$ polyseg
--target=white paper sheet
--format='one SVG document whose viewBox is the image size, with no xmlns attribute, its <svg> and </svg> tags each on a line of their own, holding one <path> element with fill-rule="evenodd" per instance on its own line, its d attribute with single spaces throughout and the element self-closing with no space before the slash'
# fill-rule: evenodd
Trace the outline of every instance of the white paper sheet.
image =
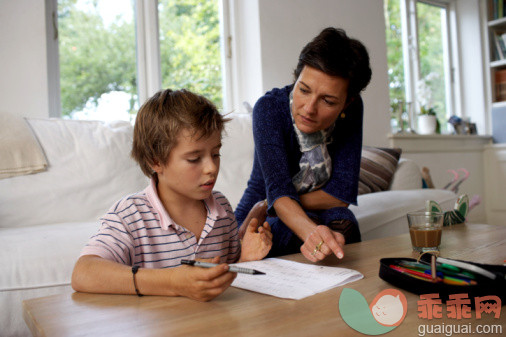
<svg viewBox="0 0 506 337">
<path fill-rule="evenodd" d="M 300 299 L 325 291 L 334 287 L 340 286 L 363 278 L 363 275 L 357 271 L 345 268 L 321 266 L 317 265 L 300 263 L 281 259 L 271 258 L 266 260 L 248 262 L 233 264 L 238 266 L 257 270 L 266 273 L 266 275 L 251 275 L 238 273 L 236 278 L 232 284 L 235 287 L 266 294 L 282 298 L 295 299 Z"/>
</svg>

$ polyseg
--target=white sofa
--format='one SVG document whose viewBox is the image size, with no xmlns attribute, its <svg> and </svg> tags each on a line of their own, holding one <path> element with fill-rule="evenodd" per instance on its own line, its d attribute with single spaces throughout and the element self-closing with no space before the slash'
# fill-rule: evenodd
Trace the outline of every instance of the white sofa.
<svg viewBox="0 0 506 337">
<path fill-rule="evenodd" d="M 27 119 L 47 159 L 48 169 L 44 172 L 13 177 L 0 180 L 0 262 L 0 336 L 24 336 L 30 334 L 22 318 L 22 300 L 72 291 L 69 285 L 72 269 L 81 249 L 98 228 L 98 219 L 118 198 L 142 189 L 147 185 L 148 180 L 129 156 L 132 137 L 132 126 L 126 122 L 105 123 L 99 122 L 44 119 Z M 363 240 L 367 240 L 407 232 L 406 212 L 423 208 L 425 200 L 432 199 L 440 203 L 445 210 L 453 207 L 455 195 L 450 191 L 422 189 L 420 170 L 412 161 L 401 160 L 391 185 L 391 190 L 359 196 L 359 205 L 351 207 L 359 222 Z M 235 114 L 227 129 L 223 142 L 221 171 L 216 188 L 227 196 L 235 208 L 246 185 L 253 159 L 253 144 L 251 130 L 251 116 L 247 114 Z"/>
</svg>

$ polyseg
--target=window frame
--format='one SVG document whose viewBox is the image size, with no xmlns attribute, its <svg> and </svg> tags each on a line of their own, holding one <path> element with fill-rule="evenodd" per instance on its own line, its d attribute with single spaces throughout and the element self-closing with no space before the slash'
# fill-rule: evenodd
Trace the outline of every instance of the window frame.
<svg viewBox="0 0 506 337">
<path fill-rule="evenodd" d="M 162 88 L 159 40 L 158 7 L 158 0 L 135 0 L 134 5 L 134 13 L 136 25 L 136 54 L 137 76 L 137 84 L 140 105 Z"/>
<path fill-rule="evenodd" d="M 458 39 L 456 12 L 455 0 L 400 0 L 400 11 L 402 28 L 402 41 L 404 68 L 405 92 L 406 102 L 412 102 L 409 111 L 411 121 L 416 121 L 415 115 L 420 111 L 416 90 L 416 84 L 420 77 L 420 64 L 418 47 L 419 45 L 417 3 L 422 3 L 439 7 L 446 9 L 445 30 L 443 36 L 444 60 L 445 76 L 445 81 L 447 117 L 454 115 L 461 116 L 461 91 L 460 82 L 458 76 L 460 72 L 458 59 L 459 51 L 457 43 Z"/>
<path fill-rule="evenodd" d="M 45 11 L 46 21 L 46 37 L 47 59 L 47 64 L 48 72 L 47 76 L 48 84 L 48 101 L 49 117 L 54 118 L 60 118 L 61 116 L 60 78 L 59 55 L 58 31 L 57 0 L 46 1 Z"/>
<path fill-rule="evenodd" d="M 140 105 L 157 92 L 162 89 L 159 30 L 158 17 L 158 0 L 134 0 L 134 12 L 136 35 L 136 55 L 137 77 L 137 87 Z M 61 118 L 60 75 L 58 29 L 57 0 L 48 0 L 45 4 L 46 27 L 46 39 L 48 62 L 49 113 L 51 117 Z M 230 39 L 230 25 L 229 4 L 227 0 L 219 0 L 219 13 L 221 36 L 222 89 L 223 97 L 223 111 L 228 111 L 233 105 L 234 94 L 232 84 L 232 57 Z"/>
</svg>

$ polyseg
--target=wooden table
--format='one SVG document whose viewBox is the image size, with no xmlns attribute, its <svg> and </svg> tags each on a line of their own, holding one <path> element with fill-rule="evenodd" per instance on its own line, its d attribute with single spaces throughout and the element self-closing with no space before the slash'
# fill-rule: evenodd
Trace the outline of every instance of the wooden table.
<svg viewBox="0 0 506 337">
<path fill-rule="evenodd" d="M 231 287 L 212 302 L 203 303 L 183 298 L 148 296 L 143 297 L 116 295 L 105 295 L 78 293 L 57 295 L 23 301 L 25 321 L 35 336 L 43 336 L 231 336 L 365 336 L 351 329 L 340 317 L 338 306 L 342 286 L 301 300 L 287 300 Z M 364 279 L 343 286 L 355 289 L 365 297 L 369 304 L 382 289 L 395 288 L 378 277 L 379 259 L 386 257 L 414 257 L 408 233 L 399 236 L 368 241 L 346 246 L 344 259 L 339 262 L 334 258 L 328 258 L 322 265 L 340 266 L 357 270 L 364 274 Z M 497 226 L 478 224 L 466 224 L 444 229 L 440 254 L 445 257 L 495 264 L 503 264 L 506 257 L 506 226 Z M 402 290 L 408 301 L 408 311 L 405 319 L 400 326 L 386 334 L 390 336 L 417 336 L 420 325 L 446 324 L 476 325 L 490 324 L 499 325 L 506 332 L 506 307 L 502 307 L 502 315 L 498 320 L 487 314 L 481 319 L 476 321 L 474 310 L 472 319 L 451 320 L 446 317 L 444 307 L 442 320 L 429 320 L 418 318 L 417 295 Z M 306 262 L 300 254 L 285 256 L 291 260 Z M 488 334 L 484 336 L 498 336 L 498 334 Z"/>
</svg>

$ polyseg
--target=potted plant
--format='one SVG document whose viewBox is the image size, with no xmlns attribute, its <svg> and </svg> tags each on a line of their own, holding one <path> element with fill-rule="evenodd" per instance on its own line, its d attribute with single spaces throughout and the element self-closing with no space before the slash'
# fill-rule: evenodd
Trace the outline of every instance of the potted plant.
<svg viewBox="0 0 506 337">
<path fill-rule="evenodd" d="M 430 85 L 431 81 L 439 77 L 438 73 L 432 72 L 424 78 L 419 80 L 417 84 L 417 97 L 420 109 L 418 116 L 418 133 L 424 135 L 431 134 L 440 133 L 440 126 L 435 109 L 432 105 L 432 90 Z"/>
<path fill-rule="evenodd" d="M 440 127 L 439 122 L 437 118 L 435 109 L 431 107 L 429 108 L 422 106 L 419 113 L 418 118 L 418 133 L 426 135 L 427 134 L 434 134 L 440 132 Z"/>
</svg>

